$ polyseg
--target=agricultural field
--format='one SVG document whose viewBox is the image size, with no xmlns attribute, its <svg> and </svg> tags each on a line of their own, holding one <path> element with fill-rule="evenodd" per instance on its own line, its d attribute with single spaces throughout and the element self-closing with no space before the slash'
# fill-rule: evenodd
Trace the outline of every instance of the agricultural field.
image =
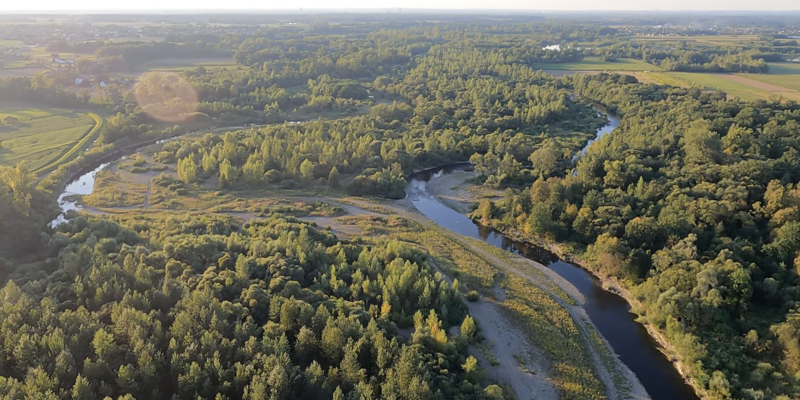
<svg viewBox="0 0 800 400">
<path fill-rule="evenodd" d="M 27 162 L 31 171 L 38 173 L 45 173 L 59 165 L 76 157 L 89 146 L 99 133 L 103 121 L 98 115 L 75 112 L 70 110 L 50 108 L 46 109 L 26 108 L 0 108 L 0 143 L 0 165 L 14 165 L 22 161 Z"/>
<path fill-rule="evenodd" d="M 23 42 L 18 40 L 0 39 L 0 47 L 12 47 L 19 46 Z"/>
<path fill-rule="evenodd" d="M 607 62 L 603 61 L 599 58 L 587 58 L 579 62 L 566 63 L 540 64 L 534 65 L 535 69 L 551 70 L 586 71 L 662 71 L 659 67 L 640 60 L 628 59 L 619 59 L 613 62 Z"/>
<path fill-rule="evenodd" d="M 660 72 L 650 71 L 646 72 L 640 71 L 638 72 L 632 72 L 630 73 L 643 83 L 650 83 L 662 85 L 668 85 L 687 88 L 696 87 L 702 87 L 697 84 L 666 72 Z"/>
<path fill-rule="evenodd" d="M 686 36 L 650 36 L 639 35 L 627 37 L 633 41 L 663 44 L 672 42 L 676 43 L 680 42 L 711 45 L 716 46 L 728 46 L 749 45 L 756 44 L 763 41 L 759 35 L 708 35 Z"/>
<path fill-rule="evenodd" d="M 208 68 L 219 67 L 232 67 L 237 65 L 231 58 L 196 58 L 194 59 L 164 59 L 156 60 L 140 64 L 136 69 L 140 72 L 155 71 L 161 71 L 180 72 L 194 69 L 200 66 Z"/>
<path fill-rule="evenodd" d="M 783 92 L 788 90 L 792 91 L 800 91 L 800 73 L 796 74 L 771 74 L 740 74 L 739 76 L 744 78 L 761 82 L 779 87 L 784 88 Z"/>
<path fill-rule="evenodd" d="M 773 96 L 782 96 L 794 99 L 800 99 L 800 94 L 791 90 L 771 85 L 767 86 L 760 83 L 760 81 L 749 79 L 760 75 L 750 74 L 742 75 L 724 74 L 698 73 L 670 72 L 663 74 L 677 79 L 688 82 L 693 86 L 709 91 L 720 90 L 725 92 L 731 97 L 737 97 L 743 100 L 767 99 Z"/>
<path fill-rule="evenodd" d="M 792 62 L 785 62 L 781 63 L 769 63 L 770 70 L 768 75 L 785 74 L 800 74 L 800 63 Z"/>
</svg>

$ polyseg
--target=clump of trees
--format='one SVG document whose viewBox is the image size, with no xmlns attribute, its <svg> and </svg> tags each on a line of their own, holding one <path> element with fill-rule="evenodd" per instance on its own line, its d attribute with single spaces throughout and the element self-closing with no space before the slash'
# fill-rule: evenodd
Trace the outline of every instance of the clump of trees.
<svg viewBox="0 0 800 400">
<path fill-rule="evenodd" d="M 644 319 L 663 332 L 678 351 L 688 373 L 711 398 L 795 398 L 800 391 L 797 378 L 800 355 L 800 334 L 798 329 L 800 226 L 798 183 L 800 179 L 800 143 L 796 138 L 800 123 L 800 107 L 795 103 L 727 101 L 722 94 L 628 82 L 619 76 L 605 75 L 571 78 L 577 92 L 623 114 L 621 127 L 588 149 L 573 169 L 545 168 L 533 161 L 540 178 L 524 189 L 508 189 L 502 201 L 484 201 L 471 216 L 485 224 L 551 240 L 572 243 L 601 275 L 615 277 L 627 283 L 644 307 Z"/>
<path fill-rule="evenodd" d="M 264 399 L 395 398 L 400 399 L 467 398 L 482 399 L 486 397 L 477 361 L 466 352 L 477 331 L 456 291 L 427 263 L 427 255 L 398 240 L 366 246 L 347 243 L 307 223 L 277 215 L 267 220 L 256 220 L 240 228 L 233 220 L 221 217 L 187 216 L 121 217 L 115 220 L 79 217 L 60 227 L 52 240 L 61 250 L 57 270 L 44 278 L 22 278 L 6 284 L 2 291 L 0 342 L 5 350 L 0 365 L 0 394 L 13 398 L 221 398 Z M 454 325 L 464 326 L 462 335 L 447 335 L 447 328 Z M 398 334 L 399 328 L 413 328 L 410 337 Z"/>
</svg>

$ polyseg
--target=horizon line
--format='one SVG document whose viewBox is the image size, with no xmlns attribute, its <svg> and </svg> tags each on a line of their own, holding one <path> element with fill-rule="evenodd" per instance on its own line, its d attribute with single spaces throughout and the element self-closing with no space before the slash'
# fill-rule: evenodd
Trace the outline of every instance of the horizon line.
<svg viewBox="0 0 800 400">
<path fill-rule="evenodd" d="M 40 10 L 0 10 L 0 15 L 80 15 L 103 14 L 196 14 L 219 13 L 229 14 L 248 13 L 275 14 L 326 13 L 343 14 L 355 12 L 367 14 L 372 13 L 449 13 L 520 13 L 601 13 L 605 12 L 632 13 L 744 13 L 742 12 L 767 14 L 776 13 L 798 13 L 800 9 L 776 9 L 764 10 L 742 9 L 707 9 L 695 10 L 687 9 L 683 10 L 640 9 L 589 9 L 573 10 L 502 8 L 491 9 L 487 8 L 411 8 L 395 7 L 373 8 L 332 8 L 301 7 L 292 9 L 284 8 L 274 9 L 266 8 L 226 8 L 176 9 L 58 9 Z"/>
</svg>

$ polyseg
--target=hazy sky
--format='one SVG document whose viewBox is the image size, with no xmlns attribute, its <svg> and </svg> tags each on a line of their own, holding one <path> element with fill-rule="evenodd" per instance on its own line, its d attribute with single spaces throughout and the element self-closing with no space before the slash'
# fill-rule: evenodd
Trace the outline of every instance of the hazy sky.
<svg viewBox="0 0 800 400">
<path fill-rule="evenodd" d="M 290 9 L 379 8 L 472 9 L 516 9 L 545 10 L 734 10 L 799 10 L 800 4 L 797 0 L 608 0 L 604 1 L 592 0 L 412 0 L 288 0 L 281 1 L 271 0 L 137 0 L 129 1 L 89 0 L 35 0 L 27 1 L 1 0 L 0 11 L 80 10 L 131 10 L 252 9 Z"/>
</svg>

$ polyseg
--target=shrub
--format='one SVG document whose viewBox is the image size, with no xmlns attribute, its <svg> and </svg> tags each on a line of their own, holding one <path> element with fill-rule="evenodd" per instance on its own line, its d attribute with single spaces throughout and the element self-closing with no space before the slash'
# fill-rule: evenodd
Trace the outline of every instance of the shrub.
<svg viewBox="0 0 800 400">
<path fill-rule="evenodd" d="M 468 292 L 466 296 L 466 299 L 471 302 L 477 302 L 480 298 L 480 297 L 479 293 L 475 290 L 472 290 Z"/>
</svg>

